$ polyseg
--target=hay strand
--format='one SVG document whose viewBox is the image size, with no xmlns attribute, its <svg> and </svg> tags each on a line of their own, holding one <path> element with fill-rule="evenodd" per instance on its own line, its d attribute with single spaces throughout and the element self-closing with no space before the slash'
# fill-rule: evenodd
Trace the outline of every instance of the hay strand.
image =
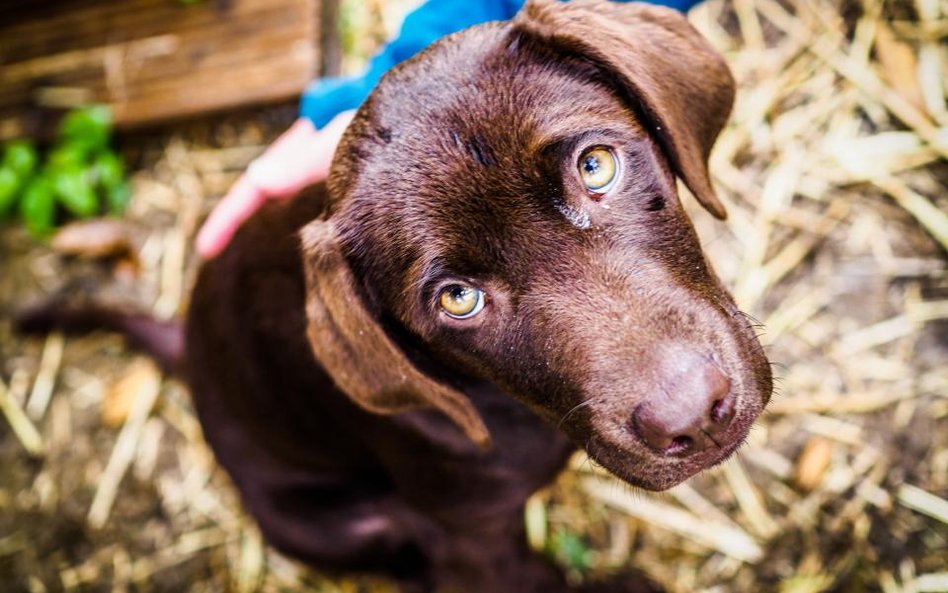
<svg viewBox="0 0 948 593">
<path fill-rule="evenodd" d="M 52 395 L 57 374 L 61 363 L 64 346 L 64 339 L 61 333 L 51 333 L 46 339 L 40 363 L 40 367 L 34 382 L 26 407 L 26 413 L 32 420 L 37 421 L 43 417 Z"/>
<path fill-rule="evenodd" d="M 714 524 L 703 517 L 699 517 L 682 510 L 643 496 L 635 496 L 628 491 L 626 486 L 620 483 L 595 477 L 582 479 L 583 488 L 594 498 L 631 516 L 656 526 L 676 532 L 700 544 L 711 548 L 728 556 L 744 562 L 755 562 L 763 556 L 763 549 L 748 533 L 731 524 Z"/>
<path fill-rule="evenodd" d="M 43 455 L 43 441 L 37 429 L 28 416 L 11 395 L 5 383 L 0 379 L 0 410 L 25 451 L 32 456 L 37 457 Z"/>
<path fill-rule="evenodd" d="M 134 402 L 114 446 L 107 465 L 99 481 L 87 518 L 90 525 L 94 528 L 102 528 L 107 521 L 120 484 L 129 466 L 133 460 L 145 423 L 160 394 L 161 375 L 156 366 L 149 360 L 141 359 L 130 372 L 135 378 L 131 385 L 134 390 Z"/>
</svg>

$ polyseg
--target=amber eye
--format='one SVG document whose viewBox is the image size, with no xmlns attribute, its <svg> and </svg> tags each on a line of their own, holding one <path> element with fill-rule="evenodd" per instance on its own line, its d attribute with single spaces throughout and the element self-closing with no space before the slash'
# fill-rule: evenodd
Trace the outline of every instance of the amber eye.
<svg viewBox="0 0 948 593">
<path fill-rule="evenodd" d="M 580 175 L 587 189 L 591 192 L 598 194 L 606 193 L 612 186 L 618 177 L 618 162 L 614 153 L 611 149 L 603 146 L 598 146 L 586 150 L 579 158 L 578 167 Z"/>
<path fill-rule="evenodd" d="M 470 285 L 453 284 L 446 287 L 440 292 L 440 306 L 448 316 L 457 319 L 466 319 L 474 316 L 483 309 L 485 302 L 484 292 Z"/>
</svg>

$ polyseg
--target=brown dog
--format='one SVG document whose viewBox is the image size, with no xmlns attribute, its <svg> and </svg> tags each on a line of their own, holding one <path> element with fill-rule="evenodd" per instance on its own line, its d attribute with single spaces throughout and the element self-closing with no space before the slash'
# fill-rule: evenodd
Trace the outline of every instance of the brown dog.
<svg viewBox="0 0 948 593">
<path fill-rule="evenodd" d="M 164 355 L 188 380 L 208 440 L 273 546 L 324 569 L 378 572 L 392 576 L 414 591 L 441 588 L 478 593 L 572 591 L 557 569 L 527 548 L 522 529 L 522 508 L 529 494 L 552 480 L 577 445 L 616 476 L 645 489 L 665 489 L 728 457 L 741 443 L 771 394 L 771 372 L 757 340 L 707 263 L 675 192 L 679 176 L 711 213 L 725 217 L 708 179 L 705 159 L 731 108 L 734 86 L 724 62 L 677 12 L 647 5 L 533 0 L 513 22 L 485 24 L 448 37 L 387 75 L 360 110 L 340 145 L 328 185 L 313 186 L 288 203 L 268 205 L 239 231 L 229 248 L 200 271 L 185 329 L 184 356 L 175 345 L 175 328 L 110 322 Z M 632 577 L 600 590 L 651 590 Z"/>
</svg>

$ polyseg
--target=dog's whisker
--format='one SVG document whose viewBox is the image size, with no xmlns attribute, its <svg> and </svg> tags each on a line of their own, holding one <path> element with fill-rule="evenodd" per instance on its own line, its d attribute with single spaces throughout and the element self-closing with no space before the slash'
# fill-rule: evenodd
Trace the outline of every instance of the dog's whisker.
<svg viewBox="0 0 948 593">
<path fill-rule="evenodd" d="M 741 310 L 737 310 L 737 314 L 754 323 L 763 326 L 763 322 L 754 316 Z"/>
<path fill-rule="evenodd" d="M 557 429 L 560 429 L 569 416 L 580 409 L 592 404 L 602 398 L 591 397 L 583 401 L 576 405 L 564 414 L 561 418 L 557 424 Z"/>
</svg>

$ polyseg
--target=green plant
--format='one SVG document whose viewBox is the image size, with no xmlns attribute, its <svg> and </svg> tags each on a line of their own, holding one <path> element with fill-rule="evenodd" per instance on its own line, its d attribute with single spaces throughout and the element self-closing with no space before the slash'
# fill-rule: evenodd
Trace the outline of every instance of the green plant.
<svg viewBox="0 0 948 593">
<path fill-rule="evenodd" d="M 579 536 L 569 531 L 561 530 L 555 532 L 548 541 L 547 548 L 547 553 L 554 558 L 563 566 L 569 570 L 581 572 L 589 567 L 590 551 L 588 544 Z"/>
<path fill-rule="evenodd" d="M 18 212 L 25 226 L 34 236 L 43 237 L 51 232 L 61 212 L 75 217 L 86 218 L 104 213 L 121 214 L 131 196 L 121 159 L 110 146 L 112 119 L 108 108 L 103 106 L 91 106 L 73 110 L 62 119 L 55 142 L 49 149 L 43 162 L 35 145 L 30 140 L 18 140 L 7 143 L 0 161 L 0 217 L 8 217 Z"/>
</svg>

